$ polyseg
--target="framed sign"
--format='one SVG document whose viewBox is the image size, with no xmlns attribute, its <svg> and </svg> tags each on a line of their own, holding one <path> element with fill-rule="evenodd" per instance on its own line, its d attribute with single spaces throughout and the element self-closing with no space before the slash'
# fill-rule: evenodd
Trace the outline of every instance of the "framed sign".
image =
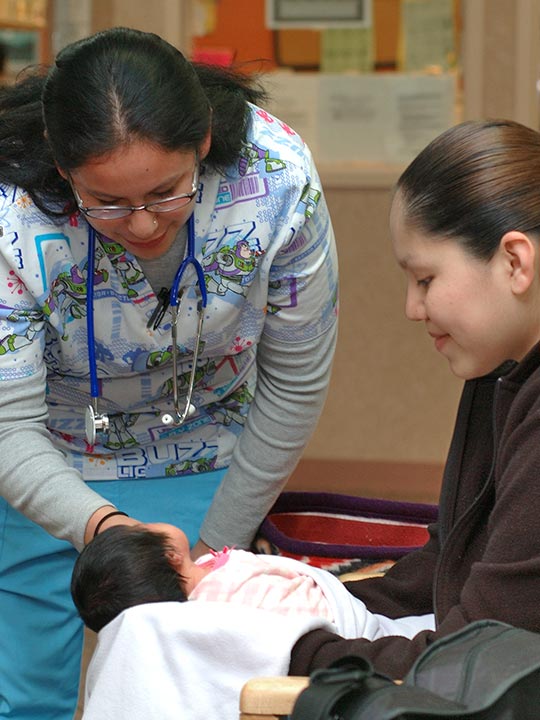
<svg viewBox="0 0 540 720">
<path fill-rule="evenodd" d="M 40 31 L 25 30 L 0 29 L 0 49 L 3 61 L 2 74 L 5 79 L 14 79 L 19 72 L 28 66 L 37 64 L 42 61 L 41 44 L 41 36 Z"/>
<path fill-rule="evenodd" d="M 272 29 L 309 29 L 370 27 L 372 23 L 372 0 L 266 0 L 266 25 Z"/>
</svg>

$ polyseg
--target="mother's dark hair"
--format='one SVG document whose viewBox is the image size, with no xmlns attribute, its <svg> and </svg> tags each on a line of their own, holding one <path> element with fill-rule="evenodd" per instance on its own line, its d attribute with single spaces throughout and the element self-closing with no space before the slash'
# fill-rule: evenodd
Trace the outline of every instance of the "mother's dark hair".
<svg viewBox="0 0 540 720">
<path fill-rule="evenodd" d="M 466 121 L 451 128 L 432 141 L 411 163 L 398 180 L 397 187 L 402 203 L 405 222 L 410 226 L 434 236 L 456 239 L 476 257 L 487 260 L 493 256 L 503 235 L 509 231 L 540 232 L 540 133 L 516 122 L 506 120 Z"/>
<path fill-rule="evenodd" d="M 170 151 L 196 149 L 211 128 L 212 142 L 206 163 L 220 170 L 237 160 L 245 138 L 249 115 L 248 102 L 256 103 L 265 99 L 265 94 L 253 77 L 229 70 L 189 62 L 180 51 L 157 35 L 127 28 L 111 28 L 69 45 L 60 52 L 52 68 L 31 73 L 12 86 L 0 89 L 0 181 L 18 185 L 26 189 L 41 209 L 53 215 L 51 203 L 60 203 L 59 213 L 73 209 L 73 199 L 69 186 L 57 173 L 55 163 L 67 171 L 75 169 L 90 159 L 106 155 L 122 144 L 143 140 Z"/>
</svg>

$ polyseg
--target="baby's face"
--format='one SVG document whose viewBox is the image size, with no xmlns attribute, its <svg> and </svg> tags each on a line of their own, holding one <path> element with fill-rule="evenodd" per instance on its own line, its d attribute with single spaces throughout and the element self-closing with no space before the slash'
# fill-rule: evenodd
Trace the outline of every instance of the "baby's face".
<svg viewBox="0 0 540 720">
<path fill-rule="evenodd" d="M 167 536 L 171 546 L 179 553 L 183 555 L 189 555 L 190 550 L 188 538 L 181 529 L 171 524 L 165 523 L 147 523 L 142 526 L 153 532 L 158 532 Z"/>
</svg>

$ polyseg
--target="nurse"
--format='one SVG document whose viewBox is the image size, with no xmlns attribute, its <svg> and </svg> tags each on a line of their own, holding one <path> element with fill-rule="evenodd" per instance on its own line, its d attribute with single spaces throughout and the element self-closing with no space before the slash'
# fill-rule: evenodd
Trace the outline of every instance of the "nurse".
<svg viewBox="0 0 540 720">
<path fill-rule="evenodd" d="M 0 92 L 0 458 L 0 718 L 69 720 L 77 699 L 82 629 L 69 595 L 69 581 L 76 554 L 94 535 L 113 525 L 155 521 L 172 523 L 187 530 L 194 558 L 223 545 L 246 547 L 295 466 L 321 413 L 329 377 L 336 338 L 337 263 L 331 222 L 310 152 L 295 132 L 259 106 L 265 95 L 249 77 L 188 62 L 181 53 L 156 35 L 115 27 L 66 47 L 46 74 L 36 72 Z M 187 253 L 190 222 L 193 253 L 203 273 L 190 261 L 181 279 L 177 306 L 170 309 L 170 288 Z M 176 376 L 173 381 L 171 323 L 176 314 Z M 95 437 L 85 418 L 88 405 L 97 421 Z M 189 387 L 193 386 L 190 412 L 180 421 Z"/>
</svg>

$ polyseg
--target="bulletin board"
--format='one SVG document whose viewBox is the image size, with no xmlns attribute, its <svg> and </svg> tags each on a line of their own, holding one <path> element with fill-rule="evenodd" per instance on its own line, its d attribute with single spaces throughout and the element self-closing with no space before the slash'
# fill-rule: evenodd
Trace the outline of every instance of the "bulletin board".
<svg viewBox="0 0 540 720">
<path fill-rule="evenodd" d="M 342 8 L 350 13 L 349 22 L 336 22 L 338 1 L 315 0 L 213 0 L 214 14 L 211 31 L 193 38 L 194 59 L 207 59 L 209 52 L 221 50 L 224 62 L 258 73 L 266 83 L 271 100 L 270 110 L 297 131 L 310 146 L 317 161 L 325 163 L 361 163 L 393 165 L 406 163 L 435 136 L 460 120 L 462 86 L 459 69 L 460 3 L 456 0 L 343 0 Z M 288 21 L 294 12 L 307 18 L 296 27 L 269 21 L 268 9 L 287 9 L 283 16 Z M 357 23 L 352 21 L 355 11 Z"/>
<path fill-rule="evenodd" d="M 358 15 L 364 21 L 337 23 L 334 15 L 328 19 L 325 28 L 318 27 L 316 22 L 307 22 L 301 27 L 270 27 L 268 19 L 268 7 L 279 0 L 206 0 L 205 7 L 211 9 L 212 20 L 210 30 L 201 23 L 193 39 L 192 51 L 196 56 L 202 52 L 220 51 L 230 63 L 251 64 L 257 72 L 257 62 L 266 72 L 279 67 L 297 70 L 325 70 L 324 51 L 333 43 L 338 46 L 356 48 L 369 42 L 372 46 L 371 67 L 352 66 L 344 70 L 383 71 L 407 71 L 419 69 L 422 65 L 433 66 L 443 63 L 444 69 L 457 65 L 461 30 L 460 0 L 368 0 L 364 0 L 358 5 L 356 1 L 347 0 L 347 6 L 364 8 Z M 316 9 L 320 0 L 308 0 L 307 7 Z M 335 4 L 322 0 L 324 8 L 332 8 Z M 350 51 L 351 62 L 359 62 Z"/>
</svg>

